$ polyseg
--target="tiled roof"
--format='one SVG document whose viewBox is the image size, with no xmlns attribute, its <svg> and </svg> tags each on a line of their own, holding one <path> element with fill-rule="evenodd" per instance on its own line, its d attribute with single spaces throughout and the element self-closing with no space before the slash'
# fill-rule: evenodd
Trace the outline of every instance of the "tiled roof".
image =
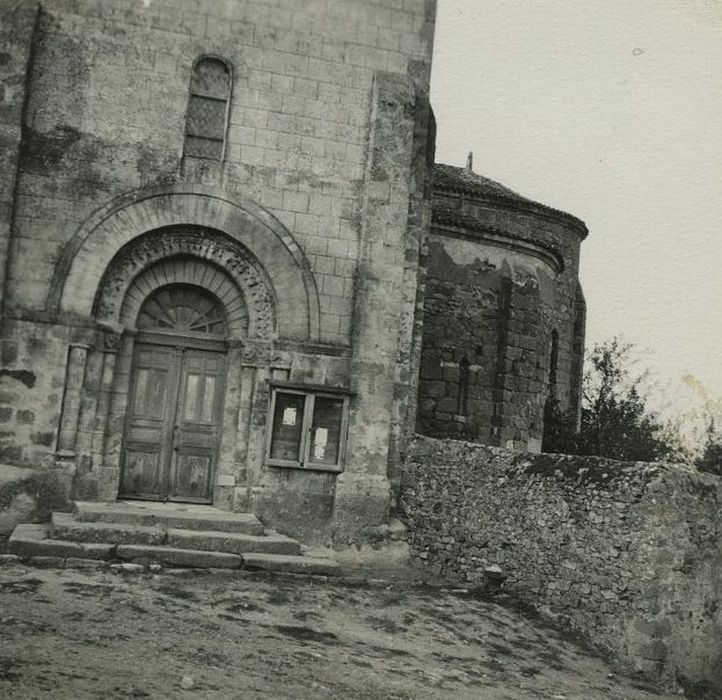
<svg viewBox="0 0 722 700">
<path fill-rule="evenodd" d="M 526 203 L 533 202 L 501 184 L 465 168 L 436 163 L 433 169 L 433 187 L 437 189 L 457 192 L 471 195 L 499 197 Z"/>
<path fill-rule="evenodd" d="M 480 175 L 466 168 L 436 163 L 433 170 L 433 190 L 438 193 L 451 192 L 481 199 L 493 200 L 507 206 L 517 207 L 545 214 L 564 221 L 574 226 L 584 238 L 587 234 L 587 228 L 583 221 L 572 215 L 526 198 L 503 185 L 495 181 Z"/>
</svg>

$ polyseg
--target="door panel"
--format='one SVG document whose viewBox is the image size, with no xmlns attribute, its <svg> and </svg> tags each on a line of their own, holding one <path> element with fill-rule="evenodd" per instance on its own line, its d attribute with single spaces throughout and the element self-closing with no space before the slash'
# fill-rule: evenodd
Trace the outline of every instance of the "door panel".
<svg viewBox="0 0 722 700">
<path fill-rule="evenodd" d="M 210 502 L 211 486 L 210 480 L 212 472 L 212 458 L 206 454 L 192 454 L 187 451 L 180 451 L 176 454 L 171 475 L 171 490 L 169 494 L 169 500 Z"/>
<path fill-rule="evenodd" d="M 123 455 L 123 473 L 121 495 L 125 496 L 211 503 L 213 478 L 219 437 L 226 356 L 221 352 L 139 343 L 134 358 L 131 395 Z"/>
<path fill-rule="evenodd" d="M 122 495 L 162 498 L 163 467 L 170 448 L 167 431 L 167 415 L 176 375 L 176 362 L 174 348 L 139 344 L 136 349 L 133 367 L 133 376 L 123 452 L 123 472 L 121 491 Z"/>
<path fill-rule="evenodd" d="M 176 500 L 199 500 L 209 501 L 212 497 L 212 483 L 219 432 L 223 379 L 225 363 L 223 354 L 206 350 L 185 349 L 182 360 L 180 383 L 181 390 L 178 403 L 177 418 L 169 479 L 169 498 Z"/>
<path fill-rule="evenodd" d="M 123 484 L 122 493 L 132 495 L 149 497 L 160 496 L 160 462 L 158 453 L 150 451 L 138 451 L 126 447 L 123 477 Z"/>
</svg>

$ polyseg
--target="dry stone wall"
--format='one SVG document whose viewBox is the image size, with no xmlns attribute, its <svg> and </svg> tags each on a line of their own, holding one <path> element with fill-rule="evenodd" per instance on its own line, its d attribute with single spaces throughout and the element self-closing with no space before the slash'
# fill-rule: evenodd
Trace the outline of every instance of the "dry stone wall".
<svg viewBox="0 0 722 700">
<path fill-rule="evenodd" d="M 519 453 L 465 442 L 416 437 L 402 470 L 399 504 L 407 524 L 415 558 L 453 581 L 475 584 L 501 578 L 503 588 L 557 617 L 633 670 L 662 683 L 722 689 L 722 612 L 719 601 L 722 584 L 722 480 L 684 466 L 623 462 L 591 457 Z"/>
</svg>

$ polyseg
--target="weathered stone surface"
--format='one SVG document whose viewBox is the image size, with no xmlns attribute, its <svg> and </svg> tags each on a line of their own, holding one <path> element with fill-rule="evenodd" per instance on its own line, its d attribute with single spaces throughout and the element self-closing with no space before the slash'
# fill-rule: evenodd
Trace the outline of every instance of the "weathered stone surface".
<svg viewBox="0 0 722 700">
<path fill-rule="evenodd" d="M 427 255 L 417 430 L 424 435 L 460 439 L 539 452 L 544 434 L 545 409 L 548 399 L 570 423 L 578 416 L 582 368 L 585 308 L 577 271 L 580 243 L 587 233 L 582 221 L 527 200 L 468 170 L 439 164 L 435 165 L 433 217 Z"/>
<path fill-rule="evenodd" d="M 88 569 L 104 568 L 108 566 L 108 562 L 104 560 L 87 558 L 69 557 L 65 559 L 65 568 Z"/>
<path fill-rule="evenodd" d="M 84 559 L 106 559 L 112 556 L 114 545 L 105 543 L 87 542 L 78 542 L 49 538 L 47 524 L 24 524 L 16 527 L 8 542 L 9 553 L 23 557 L 50 556 L 63 558 L 68 557 Z"/>
<path fill-rule="evenodd" d="M 105 503 L 80 501 L 75 503 L 75 518 L 83 522 L 107 522 L 119 524 L 123 523 L 151 527 L 234 532 L 256 535 L 262 535 L 264 531 L 263 523 L 254 515 L 249 513 L 230 513 L 206 506 L 197 506 L 190 504 L 164 504 L 149 502 L 113 502 Z"/>
<path fill-rule="evenodd" d="M 37 469 L 26 469 L 0 464 L 0 536 L 10 534 L 17 524 L 37 520 L 41 520 L 48 517 L 51 509 L 64 507 L 67 503 L 64 491 L 55 474 Z"/>
<path fill-rule="evenodd" d="M 549 610 L 636 671 L 667 683 L 711 683 L 722 689 L 722 647 L 719 643 L 722 615 L 719 599 L 722 583 L 722 479 L 678 465 L 615 462 L 603 458 L 522 454 L 456 441 L 417 438 L 402 472 L 400 503 L 408 527 L 409 541 L 420 563 L 462 583 L 486 583 L 491 570 L 503 588 L 532 603 Z"/>
<path fill-rule="evenodd" d="M 100 543 L 111 543 L 164 544 L 166 539 L 166 531 L 162 528 L 142 526 L 135 526 L 130 524 L 102 523 L 83 522 L 75 520 L 70 514 L 54 513 L 51 520 L 51 533 L 53 537 L 77 542 Z"/>
<path fill-rule="evenodd" d="M 237 568 L 241 566 L 242 561 L 240 556 L 223 552 L 181 549 L 173 547 L 165 547 L 146 545 L 118 545 L 116 553 L 118 558 L 133 561 L 157 562 L 167 565 L 197 568 Z"/>
<path fill-rule="evenodd" d="M 276 554 L 250 553 L 242 554 L 244 568 L 290 573 L 324 575 L 341 575 L 341 566 L 331 559 L 315 557 L 299 556 Z"/>
<path fill-rule="evenodd" d="M 250 552 L 284 554 L 298 554 L 301 549 L 298 541 L 276 534 L 257 536 L 234 533 L 207 531 L 196 531 L 177 529 L 168 529 L 167 544 L 172 547 L 239 554 Z"/>
<path fill-rule="evenodd" d="M 116 564 L 111 564 L 109 568 L 115 571 L 128 573 L 135 574 L 140 574 L 145 572 L 145 565 L 128 562 L 124 563 Z"/>
</svg>

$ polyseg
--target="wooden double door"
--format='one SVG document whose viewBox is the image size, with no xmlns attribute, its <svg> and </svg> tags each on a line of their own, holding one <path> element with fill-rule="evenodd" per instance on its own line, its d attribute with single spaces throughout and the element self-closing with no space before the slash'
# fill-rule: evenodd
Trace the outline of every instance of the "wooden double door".
<svg viewBox="0 0 722 700">
<path fill-rule="evenodd" d="M 207 503 L 212 502 L 213 486 L 221 429 L 221 419 L 226 367 L 226 356 L 224 350 L 195 347 L 172 342 L 168 339 L 156 341 L 136 341 L 132 363 L 129 398 L 123 446 L 120 497 L 129 498 Z"/>
</svg>

